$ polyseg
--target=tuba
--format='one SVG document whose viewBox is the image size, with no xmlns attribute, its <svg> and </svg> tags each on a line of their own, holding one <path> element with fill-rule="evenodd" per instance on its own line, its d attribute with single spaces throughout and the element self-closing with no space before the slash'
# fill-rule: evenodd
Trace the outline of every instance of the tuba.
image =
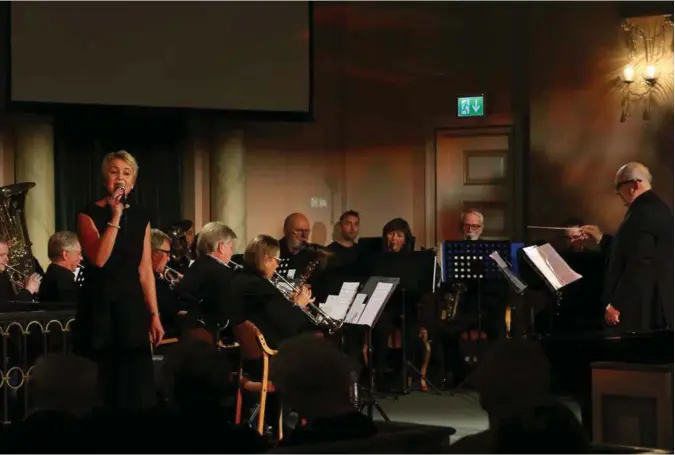
<svg viewBox="0 0 675 455">
<path fill-rule="evenodd" d="M 32 182 L 24 182 L 5 186 L 0 188 L 0 238 L 9 244 L 9 266 L 7 270 L 11 280 L 15 286 L 23 287 L 24 280 L 35 272 L 35 265 L 25 217 L 25 205 L 27 192 L 36 185 Z"/>
</svg>

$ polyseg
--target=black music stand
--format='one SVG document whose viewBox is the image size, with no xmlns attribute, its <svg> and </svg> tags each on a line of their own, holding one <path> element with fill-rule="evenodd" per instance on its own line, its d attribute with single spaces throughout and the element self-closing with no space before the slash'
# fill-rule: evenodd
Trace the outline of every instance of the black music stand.
<svg viewBox="0 0 675 455">
<path fill-rule="evenodd" d="M 504 257 L 510 257 L 511 251 L 511 241 L 502 241 L 466 240 L 462 241 L 446 241 L 443 245 L 443 257 L 445 277 L 446 282 L 451 282 L 475 283 L 476 287 L 477 307 L 477 328 L 478 332 L 477 345 L 478 353 L 482 345 L 482 339 L 481 335 L 483 326 L 482 291 L 482 283 L 486 281 L 490 282 L 501 281 L 503 278 L 500 270 L 490 256 L 495 251 Z M 459 390 L 469 381 L 473 374 L 472 372 L 453 390 Z"/>
<path fill-rule="evenodd" d="M 373 269 L 373 275 L 395 277 L 400 278 L 401 312 L 401 336 L 402 366 L 401 371 L 402 393 L 408 395 L 409 391 L 407 374 L 409 369 L 413 371 L 420 380 L 424 380 L 434 392 L 440 395 L 440 390 L 407 359 L 407 329 L 406 309 L 408 296 L 414 297 L 429 292 L 435 292 L 435 273 L 437 264 L 436 255 L 432 249 L 424 251 L 391 253 L 382 253 Z"/>
<path fill-rule="evenodd" d="M 365 302 L 358 307 L 353 311 L 349 311 L 346 317 L 347 324 L 363 326 L 367 326 L 367 350 L 368 388 L 362 396 L 364 397 L 361 401 L 359 410 L 362 412 L 364 407 L 367 408 L 367 415 L 372 419 L 374 407 L 385 421 L 391 422 L 388 416 L 377 400 L 374 388 L 374 377 L 372 337 L 372 330 L 378 321 L 386 305 L 393 294 L 400 281 L 398 278 L 380 277 L 370 277 L 366 282 L 358 294 L 365 294 Z"/>
<path fill-rule="evenodd" d="M 562 300 L 562 289 L 568 285 L 582 278 L 582 276 L 569 267 L 569 266 L 553 247 L 548 243 L 541 245 L 533 245 L 522 249 L 525 260 L 530 266 L 544 282 L 548 288 L 555 297 L 555 305 L 556 311 L 560 307 Z M 552 333 L 553 323 L 554 311 L 549 311 L 550 325 L 549 329 Z"/>
<path fill-rule="evenodd" d="M 496 263 L 502 275 L 510 285 L 513 291 L 519 298 L 522 297 L 527 288 L 527 286 L 518 276 L 512 265 L 503 258 L 501 256 L 496 250 L 488 256 Z M 506 327 L 506 336 L 510 337 L 511 334 L 510 325 Z M 514 306 L 507 303 L 513 310 Z"/>
</svg>

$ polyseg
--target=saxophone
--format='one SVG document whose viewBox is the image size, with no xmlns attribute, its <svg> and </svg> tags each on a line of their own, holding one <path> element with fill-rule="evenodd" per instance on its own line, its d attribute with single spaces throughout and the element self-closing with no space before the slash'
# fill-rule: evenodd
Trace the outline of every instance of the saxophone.
<svg viewBox="0 0 675 455">
<path fill-rule="evenodd" d="M 455 319 L 458 308 L 461 302 L 461 297 L 464 292 L 466 292 L 467 288 L 466 284 L 459 282 L 457 282 L 452 285 L 452 292 L 446 302 L 447 308 L 447 320 L 452 321 Z"/>
</svg>

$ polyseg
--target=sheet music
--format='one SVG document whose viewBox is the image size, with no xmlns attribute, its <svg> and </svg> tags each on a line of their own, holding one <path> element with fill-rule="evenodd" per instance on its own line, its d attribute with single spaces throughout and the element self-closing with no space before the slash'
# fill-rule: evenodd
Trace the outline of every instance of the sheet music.
<svg viewBox="0 0 675 455">
<path fill-rule="evenodd" d="M 367 297 L 367 294 L 357 294 L 351 307 L 348 313 L 345 318 L 345 322 L 349 324 L 353 324 L 358 325 L 361 316 L 366 306 L 364 302 Z"/>
<path fill-rule="evenodd" d="M 582 278 L 582 276 L 571 269 L 550 244 L 547 243 L 541 246 L 532 246 L 523 248 L 523 251 L 555 291 L 557 291 L 570 284 Z"/>
<path fill-rule="evenodd" d="M 514 274 L 509 265 L 501 256 L 498 251 L 495 251 L 488 256 L 493 259 L 500 269 L 503 271 L 507 278 L 516 289 L 519 294 L 523 292 L 528 287 L 520 279 L 519 277 Z"/>
<path fill-rule="evenodd" d="M 386 301 L 388 295 L 391 291 L 393 287 L 392 283 L 379 282 L 376 286 L 359 320 L 358 324 L 363 325 L 372 326 L 381 308 Z"/>
<path fill-rule="evenodd" d="M 338 296 L 329 295 L 325 304 L 321 305 L 321 309 L 327 313 L 332 319 L 340 321 L 345 319 L 352 303 L 354 300 L 359 287 L 359 283 L 344 282 Z"/>
</svg>

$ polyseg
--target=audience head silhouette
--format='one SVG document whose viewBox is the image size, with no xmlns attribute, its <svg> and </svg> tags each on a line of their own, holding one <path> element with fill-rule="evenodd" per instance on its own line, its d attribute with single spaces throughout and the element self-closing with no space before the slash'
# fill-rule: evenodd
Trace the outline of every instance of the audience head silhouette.
<svg viewBox="0 0 675 455">
<path fill-rule="evenodd" d="M 79 417 L 91 411 L 98 403 L 98 373 L 96 364 L 87 359 L 70 354 L 55 354 L 42 355 L 36 362 L 32 370 L 30 377 L 31 394 L 35 411 L 55 411 L 69 414 Z"/>
<path fill-rule="evenodd" d="M 522 339 L 510 339 L 500 341 L 493 345 L 481 364 L 477 375 L 476 384 L 480 397 L 481 405 L 489 415 L 491 423 L 501 418 L 517 415 L 522 411 L 530 409 L 534 406 L 545 404 L 550 401 L 550 382 L 549 363 L 544 353 L 538 345 Z"/>
<path fill-rule="evenodd" d="M 351 364 L 349 358 L 341 352 L 327 340 L 312 334 L 304 334 L 283 342 L 272 360 L 270 373 L 272 381 L 286 403 L 308 419 L 332 417 L 354 411 L 351 401 Z"/>
</svg>

